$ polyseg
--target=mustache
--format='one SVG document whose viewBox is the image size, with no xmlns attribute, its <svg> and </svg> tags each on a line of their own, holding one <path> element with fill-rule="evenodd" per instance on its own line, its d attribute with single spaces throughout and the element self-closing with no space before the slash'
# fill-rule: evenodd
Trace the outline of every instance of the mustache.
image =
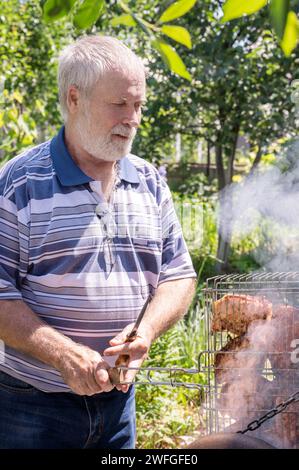
<svg viewBox="0 0 299 470">
<path fill-rule="evenodd" d="M 111 134 L 118 134 L 131 139 L 135 137 L 137 131 L 136 128 L 128 129 L 124 126 L 118 125 L 112 129 Z"/>
</svg>

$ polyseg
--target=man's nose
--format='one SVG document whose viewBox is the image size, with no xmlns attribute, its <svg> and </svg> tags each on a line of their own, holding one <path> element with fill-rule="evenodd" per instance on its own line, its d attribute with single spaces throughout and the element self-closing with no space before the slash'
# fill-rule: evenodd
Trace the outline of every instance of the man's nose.
<svg viewBox="0 0 299 470">
<path fill-rule="evenodd" d="M 141 118 L 140 115 L 140 113 L 134 109 L 129 112 L 127 112 L 122 121 L 124 125 L 125 124 L 128 125 L 131 127 L 135 127 L 135 128 L 139 127 Z"/>
</svg>

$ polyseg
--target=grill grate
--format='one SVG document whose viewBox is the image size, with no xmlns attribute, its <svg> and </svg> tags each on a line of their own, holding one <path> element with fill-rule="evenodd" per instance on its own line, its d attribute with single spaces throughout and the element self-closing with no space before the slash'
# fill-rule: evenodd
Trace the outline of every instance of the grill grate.
<svg viewBox="0 0 299 470">
<path fill-rule="evenodd" d="M 251 421 L 264 414 L 292 394 L 299 390 L 298 366 L 292 356 L 293 347 L 299 346 L 299 272 L 274 273 L 259 272 L 244 275 L 235 274 L 218 276 L 208 279 L 204 291 L 205 306 L 204 310 L 204 332 L 207 349 L 200 354 L 200 369 L 206 376 L 206 395 L 203 407 L 206 415 L 208 432 L 236 431 L 245 427 Z M 299 444 L 299 407 L 297 403 L 291 405 L 288 409 L 263 425 L 254 435 L 266 439 L 275 446 L 297 448 Z"/>
</svg>

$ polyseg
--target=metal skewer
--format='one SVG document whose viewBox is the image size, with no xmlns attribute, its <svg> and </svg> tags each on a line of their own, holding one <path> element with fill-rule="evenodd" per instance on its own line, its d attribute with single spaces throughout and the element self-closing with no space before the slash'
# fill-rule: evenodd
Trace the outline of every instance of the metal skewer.
<svg viewBox="0 0 299 470">
<path fill-rule="evenodd" d="M 128 354 L 121 354 L 116 361 L 114 367 L 111 367 L 108 371 L 111 383 L 114 385 L 122 383 L 125 384 L 123 380 L 124 378 L 124 370 L 128 370 L 126 367 L 129 361 L 130 357 Z M 139 326 L 143 318 L 146 311 L 148 305 L 152 298 L 151 294 L 149 294 L 145 303 L 142 308 L 132 329 L 126 336 L 125 342 L 132 342 L 136 339 Z M 122 365 L 125 368 L 121 368 Z"/>
</svg>

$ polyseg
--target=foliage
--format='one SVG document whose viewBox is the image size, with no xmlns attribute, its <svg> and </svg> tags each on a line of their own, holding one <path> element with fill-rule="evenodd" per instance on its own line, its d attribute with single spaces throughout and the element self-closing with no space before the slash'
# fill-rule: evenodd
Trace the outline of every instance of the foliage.
<svg viewBox="0 0 299 470">
<path fill-rule="evenodd" d="M 298 48 L 288 59 L 284 56 L 271 32 L 267 11 L 262 10 L 253 16 L 247 16 L 237 21 L 231 21 L 224 24 L 219 21 L 219 7 L 222 3 L 217 0 L 204 0 L 193 8 L 193 14 L 182 18 L 181 24 L 189 31 L 193 39 L 192 53 L 185 56 L 185 62 L 193 77 L 192 83 L 183 82 L 175 77 L 170 80 L 165 76 L 163 63 L 157 57 L 154 61 L 147 50 L 148 65 L 152 72 L 149 82 L 149 96 L 148 107 L 144 120 L 143 134 L 136 140 L 135 152 L 145 158 L 168 156 L 170 151 L 169 145 L 170 139 L 174 141 L 177 133 L 189 137 L 195 142 L 201 139 L 214 151 L 215 156 L 219 191 L 231 183 L 234 177 L 237 141 L 240 135 L 246 136 L 251 152 L 255 154 L 252 166 L 258 165 L 263 155 L 269 153 L 268 149 L 272 142 L 286 136 L 292 137 L 296 132 L 292 117 L 294 105 L 291 99 L 291 83 L 298 78 Z M 230 241 L 219 238 L 217 257 L 227 263 Z M 145 43 L 141 43 L 138 50 L 146 49 Z"/>
<path fill-rule="evenodd" d="M 267 0 L 253 0 L 249 2 L 240 0 L 227 0 L 223 6 L 223 10 L 224 14 L 222 20 L 223 21 L 228 21 L 232 19 L 238 18 L 244 15 L 249 15 L 258 11 L 267 4 Z"/>
<path fill-rule="evenodd" d="M 289 56 L 296 46 L 299 38 L 299 21 L 295 11 L 296 7 L 298 11 L 298 2 L 295 6 L 295 1 L 291 2 L 288 0 L 264 0 L 252 0 L 249 2 L 246 0 L 226 0 L 223 9 L 224 14 L 222 20 L 223 21 L 229 21 L 233 19 L 238 18 L 244 15 L 250 15 L 258 11 L 269 3 L 269 10 L 272 26 L 276 34 L 282 48 L 286 56 Z M 292 3 L 294 7 L 294 11 L 292 7 Z"/>
<path fill-rule="evenodd" d="M 272 141 L 294 130 L 289 115 L 293 107 L 287 89 L 298 74 L 296 58 L 285 59 L 268 31 L 265 41 L 261 40 L 267 19 L 260 14 L 255 17 L 244 18 L 240 21 L 223 25 L 214 16 L 213 11 L 217 8 L 218 0 L 202 1 L 200 7 L 194 6 L 194 14 L 182 20 L 194 39 L 193 53 L 185 57 L 185 61 L 193 76 L 192 84 L 183 83 L 175 79 L 169 80 L 163 77 L 163 66 L 158 59 L 149 63 L 152 73 L 149 83 L 149 103 L 144 122 L 145 132 L 136 143 L 137 151 L 143 155 L 155 153 L 155 143 L 166 142 L 177 133 L 190 136 L 193 140 L 203 139 L 217 150 L 217 161 L 219 188 L 223 188 L 233 178 L 233 165 L 235 154 L 235 145 L 238 135 L 245 134 L 252 149 L 264 153 Z M 166 146 L 164 156 L 168 155 L 169 150 Z M 168 97 L 166 106 L 164 96 Z"/>
<path fill-rule="evenodd" d="M 122 15 L 114 16 L 111 20 L 112 26 L 121 25 L 128 27 L 139 27 L 146 35 L 151 46 L 157 50 L 163 59 L 166 65 L 171 71 L 188 80 L 191 80 L 191 75 L 187 70 L 183 61 L 174 48 L 166 42 L 164 36 L 168 36 L 176 42 L 182 44 L 190 49 L 192 46 L 190 34 L 186 29 L 180 26 L 176 26 L 165 24 L 183 16 L 191 10 L 197 0 L 178 0 L 166 8 L 155 23 L 148 22 L 141 16 L 140 12 L 135 12 L 135 8 L 129 6 L 128 2 L 122 1 L 118 1 L 118 6 L 122 11 Z M 79 30 L 89 30 L 97 21 L 104 11 L 109 11 L 104 0 L 83 0 L 83 2 L 76 0 L 46 0 L 43 6 L 43 16 L 45 21 L 52 22 L 69 15 L 75 28 Z"/>
<path fill-rule="evenodd" d="M 158 50 L 166 64 L 172 71 L 190 81 L 191 77 L 182 60 L 175 50 L 169 45 L 160 40 L 159 36 L 165 35 L 186 46 L 191 48 L 191 40 L 189 32 L 185 28 L 161 24 L 172 21 L 183 16 L 193 8 L 196 0 L 179 0 L 168 6 L 155 23 L 147 22 L 140 13 L 141 9 L 138 4 L 138 11 L 133 10 L 127 2 L 119 0 L 117 3 L 124 13 L 112 19 L 113 24 L 121 24 L 127 27 L 137 27 L 147 34 L 149 40 L 154 48 Z M 43 0 L 43 16 L 46 21 L 51 22 L 59 20 L 68 14 L 71 18 L 75 27 L 81 30 L 91 28 L 106 9 L 105 0 Z M 290 8 L 290 0 L 270 0 L 269 10 L 273 28 L 277 35 L 284 53 L 288 56 L 296 46 L 299 35 L 299 22 L 295 11 Z M 268 0 L 226 0 L 223 6 L 223 14 L 222 21 L 224 22 L 255 13 L 267 5 Z"/>
<path fill-rule="evenodd" d="M 95 0 L 84 0 L 78 7 L 75 14 L 74 13 L 73 22 L 74 26 L 78 29 L 89 29 L 98 19 L 104 10 L 105 4 L 105 0 L 97 0 L 95 3 Z"/>
<path fill-rule="evenodd" d="M 2 151 L 6 157 L 2 162 L 7 161 L 10 157 L 15 155 L 19 150 L 33 143 L 37 136 L 35 122 L 29 110 L 24 109 L 23 102 L 23 98 L 19 91 L 17 90 L 10 93 L 7 89 L 4 89 L 0 97 L 0 134 L 2 138 L 0 145 L 0 151 Z"/>
<path fill-rule="evenodd" d="M 0 152 L 8 160 L 25 147 L 33 144 L 38 140 L 48 138 L 59 123 L 60 117 L 57 100 L 56 70 L 56 62 L 58 51 L 66 42 L 69 31 L 67 24 L 63 31 L 59 25 L 46 26 L 41 20 L 41 10 L 38 1 L 31 0 L 21 3 L 17 0 L 12 0 L 8 2 L 1 1 L 0 30 L 0 56 L 2 60 L 2 67 L 0 105 L 0 133 L 1 137 Z"/>
<path fill-rule="evenodd" d="M 173 193 L 173 198 L 176 211 L 183 231 L 184 237 L 190 250 L 201 253 L 204 258 L 211 257 L 215 254 L 217 246 L 217 235 L 216 212 L 216 203 L 215 198 L 206 199 L 199 195 L 195 195 L 189 196 L 185 194 Z M 196 271 L 198 272 L 200 268 L 198 265 Z M 193 217 L 197 218 L 194 224 Z"/>
<path fill-rule="evenodd" d="M 192 165 L 187 162 L 178 165 L 175 169 L 176 173 L 180 175 L 180 179 L 179 182 L 174 181 L 174 184 L 170 178 L 169 185 L 171 190 L 181 194 L 190 196 L 194 195 L 196 197 L 201 196 L 202 200 L 205 200 L 216 193 L 217 189 L 217 183 L 216 179 L 211 180 L 202 172 L 196 172 L 192 171 Z"/>
<path fill-rule="evenodd" d="M 194 268 L 198 276 L 198 290 L 195 297 L 200 303 L 201 299 L 201 288 L 207 278 L 217 275 L 216 269 L 218 236 L 217 231 L 217 218 L 218 204 L 217 199 L 210 197 L 207 200 L 200 195 L 197 196 L 193 194 L 192 197 L 183 194 L 173 193 L 177 213 L 183 230 L 184 236 L 191 254 Z M 256 254 L 262 246 L 265 249 L 267 243 L 269 251 L 273 251 L 276 240 L 269 238 L 270 228 L 265 229 L 264 224 L 258 226 L 255 230 L 245 237 L 233 236 L 232 243 L 227 271 L 240 273 L 253 271 L 259 268 L 260 264 L 256 260 Z M 189 217 L 190 211 L 185 212 L 179 207 L 189 204 L 195 207 L 201 207 L 202 222 L 200 242 L 198 244 L 198 234 L 190 232 L 190 219 Z"/>
</svg>

